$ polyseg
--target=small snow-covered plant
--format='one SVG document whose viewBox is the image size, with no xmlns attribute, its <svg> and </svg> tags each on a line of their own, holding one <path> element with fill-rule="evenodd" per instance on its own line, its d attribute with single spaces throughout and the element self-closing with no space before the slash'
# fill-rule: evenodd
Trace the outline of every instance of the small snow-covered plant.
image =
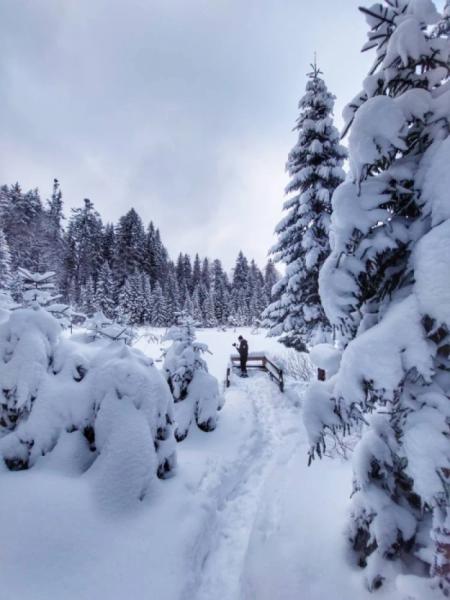
<svg viewBox="0 0 450 600">
<path fill-rule="evenodd" d="M 88 332 L 89 338 L 93 341 L 99 338 L 103 338 L 117 342 L 122 341 L 129 345 L 130 345 L 135 338 L 136 334 L 134 330 L 130 326 L 117 323 L 108 318 L 100 311 L 97 311 L 91 318 L 87 320 L 85 325 Z"/>
<path fill-rule="evenodd" d="M 256 335 L 260 333 L 260 329 L 262 325 L 261 319 L 253 318 L 252 323 L 252 327 L 251 331 L 252 335 Z"/>
<path fill-rule="evenodd" d="M 58 302 L 54 302 L 44 307 L 45 309 L 57 319 L 63 329 L 67 329 L 72 328 L 74 323 L 82 323 L 87 317 L 83 314 L 74 310 L 71 306 L 63 303 Z"/>
<path fill-rule="evenodd" d="M 227 320 L 228 321 L 228 325 L 236 331 L 236 329 L 239 325 L 239 321 L 238 318 L 232 315 L 230 315 Z"/>
<path fill-rule="evenodd" d="M 52 279 L 55 277 L 55 273 L 50 271 L 43 273 L 34 273 L 24 268 L 18 267 L 18 273 L 22 281 L 23 297 L 24 306 L 31 306 L 35 304 L 42 306 L 47 305 L 59 298 L 59 295 L 55 294 L 55 285 Z"/>
<path fill-rule="evenodd" d="M 98 493 L 108 502 L 127 503 L 143 498 L 149 489 L 155 477 L 166 478 L 176 467 L 176 444 L 173 432 L 173 402 L 168 385 L 151 360 L 138 350 L 129 347 L 122 343 L 109 343 L 101 350 L 92 363 L 90 385 L 93 401 L 95 446 L 98 456 L 91 470 Z"/>
<path fill-rule="evenodd" d="M 291 347 L 285 354 L 283 362 L 283 370 L 286 375 L 297 381 L 310 381 L 313 376 L 314 370 L 309 355 L 304 352 L 299 352 Z"/>
<path fill-rule="evenodd" d="M 171 327 L 165 336 L 165 340 L 171 340 L 172 344 L 165 355 L 163 368 L 175 402 L 175 415 L 176 425 L 175 436 L 178 441 L 183 440 L 188 434 L 193 419 L 202 431 L 211 431 L 215 429 L 217 421 L 217 413 L 222 407 L 223 401 L 216 378 L 209 374 L 206 362 L 201 355 L 209 350 L 207 345 L 196 341 L 195 326 L 194 320 L 185 314 L 180 314 L 178 320 L 178 325 Z"/>
<path fill-rule="evenodd" d="M 28 415 L 37 396 L 42 383 L 52 366 L 56 347 L 61 333 L 61 329 L 58 322 L 45 310 L 36 303 L 33 308 L 21 308 L 11 312 L 7 321 L 0 324 L 0 429 L 13 430 L 21 419 Z"/>
<path fill-rule="evenodd" d="M 55 292 L 55 285 L 53 281 L 55 272 L 35 273 L 23 268 L 18 268 L 18 275 L 21 281 L 22 297 L 24 306 L 33 306 L 38 305 L 43 307 L 58 320 L 62 328 L 66 329 L 71 327 L 76 320 L 80 322 L 86 317 L 82 314 L 77 312 L 69 305 L 59 302 L 60 295 Z"/>
</svg>

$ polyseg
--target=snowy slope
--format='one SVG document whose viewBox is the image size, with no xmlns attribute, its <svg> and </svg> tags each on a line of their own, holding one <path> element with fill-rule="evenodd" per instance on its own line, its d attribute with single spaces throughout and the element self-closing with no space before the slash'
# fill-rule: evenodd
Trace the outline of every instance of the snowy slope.
<svg viewBox="0 0 450 600">
<path fill-rule="evenodd" d="M 125 598 L 136 600 L 298 600 L 341 600 L 374 598 L 363 590 L 361 574 L 351 566 L 346 556 L 344 531 L 346 520 L 345 508 L 351 488 L 349 463 L 325 461 L 306 467 L 307 443 L 301 420 L 301 408 L 293 405 L 264 374 L 258 373 L 245 380 L 234 377 L 216 432 L 204 433 L 196 429 L 178 446 L 179 473 L 170 480 L 158 481 L 154 491 L 134 513 L 121 516 L 107 514 L 98 507 L 86 478 L 77 476 L 65 464 L 63 447 L 59 456 L 50 456 L 29 472 L 0 472 L 2 550 L 0 564 L 1 597 L 10 600 L 117 600 Z M 223 378 L 229 345 L 237 333 L 199 332 L 199 339 L 208 343 L 214 353 L 208 360 L 213 375 Z M 249 336 L 251 350 L 257 350 L 275 344 L 261 336 Z M 377 594 L 378 599 L 399 600 L 404 597 L 388 588 Z"/>
</svg>

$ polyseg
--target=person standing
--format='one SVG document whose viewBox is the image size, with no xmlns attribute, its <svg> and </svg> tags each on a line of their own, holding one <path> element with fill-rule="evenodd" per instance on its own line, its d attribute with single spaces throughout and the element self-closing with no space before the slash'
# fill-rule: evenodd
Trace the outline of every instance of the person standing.
<svg viewBox="0 0 450 600">
<path fill-rule="evenodd" d="M 244 339 L 242 335 L 238 336 L 239 346 L 236 344 L 232 344 L 237 348 L 240 357 L 240 361 L 241 377 L 248 377 L 247 369 L 248 351 L 248 342 Z"/>
</svg>

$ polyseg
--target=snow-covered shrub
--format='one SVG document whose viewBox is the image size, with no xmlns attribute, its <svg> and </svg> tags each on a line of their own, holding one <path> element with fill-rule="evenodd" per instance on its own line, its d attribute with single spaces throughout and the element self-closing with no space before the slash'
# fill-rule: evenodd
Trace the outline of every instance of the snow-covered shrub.
<svg viewBox="0 0 450 600">
<path fill-rule="evenodd" d="M 18 273 L 22 281 L 22 291 L 23 301 L 26 306 L 31 306 L 35 304 L 42 306 L 50 304 L 59 297 L 55 292 L 55 286 L 53 280 L 55 276 L 55 273 L 50 271 L 43 273 L 34 273 L 24 268 L 19 268 Z"/>
<path fill-rule="evenodd" d="M 97 420 L 103 411 L 108 411 L 107 404 L 116 400 L 131 403 L 140 413 L 145 420 L 150 431 L 151 443 L 157 455 L 157 469 L 159 477 L 163 477 L 175 467 L 175 446 L 173 438 L 173 402 L 169 387 L 151 359 L 135 348 L 131 348 L 121 343 L 110 343 L 99 352 L 92 364 L 92 374 L 91 383 L 94 402 L 96 441 L 96 449 L 101 449 L 106 439 L 106 433 L 112 422 L 105 426 L 105 418 L 101 418 L 100 438 L 97 430 L 99 426 Z"/>
<path fill-rule="evenodd" d="M 131 344 L 136 335 L 134 330 L 130 326 L 126 325 L 120 324 L 108 318 L 100 311 L 97 311 L 91 318 L 87 319 L 85 326 L 88 333 L 88 341 L 94 341 L 100 338 L 102 338 L 113 341 L 123 341 L 127 344 Z"/>
<path fill-rule="evenodd" d="M 23 268 L 18 268 L 18 275 L 21 281 L 22 297 L 23 305 L 27 307 L 38 305 L 43 307 L 57 319 L 63 328 L 70 328 L 75 320 L 83 321 L 84 315 L 75 312 L 72 307 L 59 301 L 60 295 L 56 294 L 54 281 L 55 273 L 50 271 L 43 273 L 35 273 Z"/>
<path fill-rule="evenodd" d="M 195 332 L 195 324 L 192 318 L 183 315 L 179 320 L 179 325 L 171 327 L 164 338 L 173 342 L 166 353 L 163 368 L 175 402 L 176 440 L 181 441 L 187 436 L 193 419 L 202 431 L 211 431 L 215 429 L 217 422 L 217 412 L 223 407 L 223 398 L 219 391 L 217 379 L 208 373 L 207 365 L 201 354 L 208 350 L 207 345 L 197 342 Z"/>
<path fill-rule="evenodd" d="M 8 380 L 8 374 L 16 372 L 21 385 L 15 388 L 25 394 L 23 398 L 28 398 L 27 408 L 22 411 L 9 431 L 5 427 L 0 442 L 0 455 L 11 470 L 26 469 L 32 467 L 39 458 L 53 451 L 62 434 L 77 431 L 82 435 L 84 449 L 88 449 L 92 428 L 92 401 L 86 381 L 86 375 L 89 371 L 91 358 L 88 352 L 84 352 L 85 347 L 69 339 L 61 338 L 61 328 L 59 323 L 40 306 L 33 309 L 20 309 L 12 313 L 9 324 L 13 332 L 16 328 L 15 324 L 18 320 L 28 335 L 20 338 L 14 354 L 16 358 L 5 365 L 0 373 L 0 382 L 3 387 Z M 30 326 L 38 318 L 41 328 L 37 331 Z M 38 345 L 31 344 L 38 334 L 42 335 Z M 28 352 L 18 352 L 19 347 L 25 347 Z M 34 331 L 31 340 L 27 336 Z"/>
<path fill-rule="evenodd" d="M 309 382 L 314 375 L 314 369 L 309 354 L 305 352 L 300 352 L 292 348 L 290 348 L 281 353 L 268 356 L 273 359 L 276 365 L 283 370 L 283 373 L 286 379 L 291 379 L 298 382 Z"/>
<path fill-rule="evenodd" d="M 168 384 L 149 358 L 124 344 L 123 340 L 112 342 L 104 338 L 88 343 L 78 337 L 62 338 L 60 325 L 47 311 L 35 303 L 34 307 L 14 311 L 7 322 L 0 326 L 0 383 L 2 392 L 0 455 L 10 470 L 28 469 L 45 455 L 47 465 L 65 462 L 67 468 L 73 450 L 74 470 L 79 473 L 93 465 L 91 479 L 101 498 L 111 495 L 122 498 L 122 505 L 128 500 L 142 498 L 154 477 L 165 478 L 176 465 L 175 441 L 173 430 L 173 401 Z M 52 460 L 46 458 L 54 450 L 60 457 Z M 69 438 L 66 434 L 79 433 Z"/>
<path fill-rule="evenodd" d="M 57 322 L 48 312 L 37 305 L 33 308 L 25 308 L 16 310 L 10 313 L 8 320 L 0 324 L 0 429 L 13 430 L 21 419 L 28 415 L 38 394 L 46 375 L 51 369 L 61 330 Z"/>
<path fill-rule="evenodd" d="M 325 311 L 345 347 L 337 373 L 326 382 L 313 384 L 306 399 L 305 420 L 311 443 L 311 456 L 323 453 L 327 434 L 341 437 L 361 426 L 364 432 L 353 454 L 354 488 L 350 537 L 360 565 L 366 569 L 368 588 L 375 589 L 398 571 L 394 561 L 401 561 L 406 572 L 419 566 L 414 562 L 432 557 L 431 572 L 444 593 L 450 593 L 449 469 L 450 463 L 449 424 L 450 368 L 450 213 L 449 209 L 450 119 L 450 96 L 448 81 L 450 44 L 447 36 L 437 38 L 431 27 L 440 19 L 432 0 L 401 0 L 374 5 L 364 10 L 371 29 L 366 49 L 376 48 L 376 63 L 361 92 L 344 112 L 349 127 L 350 175 L 333 196 L 331 252 L 320 273 L 320 292 Z"/>
<path fill-rule="evenodd" d="M 151 360 L 138 350 L 130 348 L 122 343 L 111 343 L 101 350 L 93 362 L 90 384 L 93 400 L 95 445 L 98 456 L 92 468 L 92 477 L 101 496 L 120 503 L 126 503 L 143 497 L 156 476 L 166 478 L 176 466 L 176 444 L 173 433 L 173 402 L 168 385 Z"/>
</svg>

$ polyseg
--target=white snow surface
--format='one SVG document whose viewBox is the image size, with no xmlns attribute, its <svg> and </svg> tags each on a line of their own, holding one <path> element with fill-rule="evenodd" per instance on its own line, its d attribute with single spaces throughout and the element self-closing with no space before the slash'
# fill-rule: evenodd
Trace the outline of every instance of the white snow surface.
<svg viewBox="0 0 450 600">
<path fill-rule="evenodd" d="M 349 462 L 320 460 L 307 467 L 308 442 L 302 424 L 301 407 L 291 402 L 264 373 L 256 373 L 244 380 L 234 375 L 215 432 L 205 433 L 196 428 L 178 447 L 178 469 L 175 477 L 165 480 L 152 479 L 151 490 L 134 511 L 113 514 L 100 510 L 90 478 L 73 471 L 73 459 L 80 435 L 76 432 L 62 435 L 55 450 L 29 471 L 11 472 L 0 469 L 2 550 L 0 564 L 1 597 L 10 600 L 142 600 L 369 600 L 375 597 L 364 589 L 362 572 L 350 564 L 345 534 L 352 474 Z M 198 339 L 207 343 L 214 355 L 207 357 L 210 372 L 222 382 L 232 343 L 240 332 L 249 340 L 250 351 L 268 350 L 273 356 L 284 351 L 273 338 L 250 334 L 249 330 L 221 332 L 211 330 L 198 332 Z M 134 435 L 133 444 L 141 444 L 146 437 L 144 420 L 136 418 L 138 411 L 133 402 L 119 408 L 111 400 L 110 409 L 127 410 L 127 414 L 116 415 Z M 402 591 L 387 586 L 376 593 L 379 600 L 433 599 L 428 587 L 422 584 L 423 592 L 412 592 L 410 582 L 401 580 Z M 114 502 L 114 479 L 108 466 L 99 464 L 95 476 L 107 477 L 100 489 L 110 489 L 110 499 Z M 137 346 L 157 359 L 159 347 L 140 338 Z M 118 457 L 114 457 L 118 478 L 126 477 Z M 144 444 L 143 451 L 150 464 L 155 458 Z M 89 459 L 82 452 L 77 456 L 80 464 Z M 111 435 L 121 437 L 120 428 L 112 428 Z M 143 490 L 132 488 L 129 493 L 138 496 Z M 140 474 L 141 462 L 130 465 Z"/>
</svg>

